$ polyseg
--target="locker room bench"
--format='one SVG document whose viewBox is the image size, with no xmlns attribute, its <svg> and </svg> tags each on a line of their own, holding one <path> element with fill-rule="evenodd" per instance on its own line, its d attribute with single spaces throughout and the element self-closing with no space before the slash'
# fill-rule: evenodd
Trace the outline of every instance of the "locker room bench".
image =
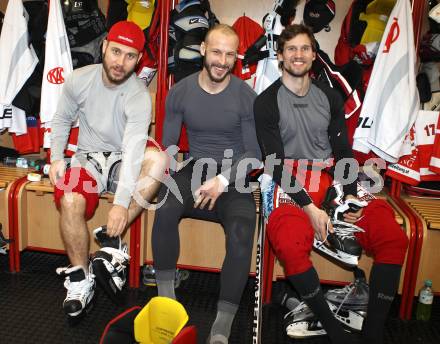
<svg viewBox="0 0 440 344">
<path fill-rule="evenodd" d="M 0 165 L 0 223 L 2 223 L 3 229 L 3 233 L 7 238 L 14 239 L 14 207 L 12 206 L 13 196 L 17 184 L 16 182 L 21 178 L 25 177 L 31 170 L 27 169 L 5 166 Z M 12 243 L 9 252 L 9 260 L 10 270 L 13 270 L 15 264 L 14 257 L 14 247 Z"/>
<path fill-rule="evenodd" d="M 43 178 L 42 182 L 27 182 L 23 184 L 17 192 L 16 206 L 18 217 L 18 225 L 17 230 L 18 236 L 15 244 L 19 252 L 25 249 L 59 253 L 65 253 L 64 248 L 59 230 L 59 213 L 56 208 L 53 199 L 53 193 L 54 189 L 48 178 Z M 124 240 L 128 244 L 131 261 L 129 275 L 130 288 L 139 286 L 139 257 L 136 252 L 136 248 L 141 247 L 141 230 L 143 215 L 141 215 L 132 225 L 125 235 Z M 87 222 L 91 237 L 90 253 L 95 252 L 99 248 L 92 236 L 92 230 L 97 227 L 106 223 L 107 219 L 107 213 L 111 208 L 113 200 L 113 195 L 105 193 L 100 198 L 98 207 L 93 217 Z M 17 256 L 15 270 L 20 271 L 20 260 Z"/>
<path fill-rule="evenodd" d="M 440 199 L 412 197 L 402 193 L 401 197 L 408 205 L 414 209 L 420 219 L 421 226 L 419 236 L 418 250 L 419 258 L 419 263 L 418 268 L 414 275 L 416 279 L 413 295 L 415 296 L 423 285 L 423 281 L 430 278 L 433 282 L 434 291 L 440 292 L 440 277 L 439 273 L 440 269 Z"/>
</svg>

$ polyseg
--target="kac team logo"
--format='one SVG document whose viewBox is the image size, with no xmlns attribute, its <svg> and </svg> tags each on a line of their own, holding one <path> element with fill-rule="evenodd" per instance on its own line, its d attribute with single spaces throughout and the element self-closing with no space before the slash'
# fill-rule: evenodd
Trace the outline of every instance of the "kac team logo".
<svg viewBox="0 0 440 344">
<path fill-rule="evenodd" d="M 54 68 L 47 73 L 47 79 L 49 83 L 56 84 L 60 84 L 64 83 L 64 79 L 63 74 L 64 70 L 63 67 L 58 67 Z"/>
<path fill-rule="evenodd" d="M 386 40 L 385 45 L 383 52 L 384 53 L 389 53 L 391 48 L 391 46 L 398 38 L 400 34 L 400 27 L 398 22 L 398 18 L 393 18 L 393 22 L 392 23 Z"/>
</svg>

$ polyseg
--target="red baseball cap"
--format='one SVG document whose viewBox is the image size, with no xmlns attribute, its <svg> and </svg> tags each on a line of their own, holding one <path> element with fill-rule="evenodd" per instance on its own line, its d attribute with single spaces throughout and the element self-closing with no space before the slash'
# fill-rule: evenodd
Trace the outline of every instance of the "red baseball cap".
<svg viewBox="0 0 440 344">
<path fill-rule="evenodd" d="M 133 22 L 125 21 L 119 21 L 112 26 L 107 36 L 107 40 L 115 42 L 134 48 L 140 52 L 142 52 L 144 48 L 145 41 L 145 37 L 143 32 L 139 26 Z"/>
</svg>

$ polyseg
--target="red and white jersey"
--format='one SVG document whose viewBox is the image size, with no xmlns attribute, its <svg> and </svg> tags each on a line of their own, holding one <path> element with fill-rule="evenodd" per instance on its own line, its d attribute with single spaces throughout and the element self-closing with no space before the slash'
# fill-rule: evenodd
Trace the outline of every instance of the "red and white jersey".
<svg viewBox="0 0 440 344">
<path fill-rule="evenodd" d="M 410 130 L 409 137 L 409 141 L 411 149 L 411 153 L 407 155 L 402 156 L 397 163 L 390 164 L 387 168 L 386 175 L 392 178 L 407 184 L 412 185 L 417 185 L 420 181 L 420 163 L 418 157 L 418 151 L 417 146 L 415 140 L 415 125 Z"/>
<path fill-rule="evenodd" d="M 420 110 L 416 122 L 416 141 L 418 149 L 418 153 L 420 164 L 420 171 L 421 181 L 440 181 L 440 175 L 432 171 L 430 167 L 431 158 L 435 150 L 436 135 L 436 128 L 438 124 L 439 116 L 439 112 L 435 111 L 426 111 Z"/>
<path fill-rule="evenodd" d="M 256 64 L 248 66 L 243 66 L 242 62 L 244 55 L 247 50 L 264 32 L 263 28 L 257 23 L 248 17 L 243 15 L 234 22 L 233 27 L 237 33 L 239 37 L 238 58 L 234 67 L 233 74 L 240 78 L 244 80 L 250 79 L 256 71 Z"/>
<path fill-rule="evenodd" d="M 358 127 L 355 132 L 354 137 L 353 149 L 366 153 L 372 150 L 380 157 L 392 163 L 397 162 L 401 153 L 401 147 L 404 139 L 416 118 L 419 107 L 419 98 L 416 84 L 415 55 L 412 18 L 410 4 L 407 0 L 398 0 L 391 13 L 381 41 L 363 104 L 360 117 L 372 123 L 368 128 Z"/>
<path fill-rule="evenodd" d="M 434 145 L 432 153 L 430 160 L 429 169 L 433 172 L 440 174 L 440 116 L 439 116 L 436 127 L 435 134 L 435 138 Z"/>
<path fill-rule="evenodd" d="M 395 179 L 402 181 L 411 185 L 416 185 L 421 181 L 440 181 L 440 175 L 431 170 L 431 164 L 432 156 L 436 149 L 435 143 L 440 140 L 436 132 L 436 128 L 438 124 L 439 116 L 439 112 L 420 110 L 417 117 L 414 127 L 411 131 L 414 143 L 412 153 L 401 157 L 398 163 L 389 165 L 387 175 Z"/>
<path fill-rule="evenodd" d="M 45 60 L 41 93 L 41 104 L 40 117 L 42 123 L 50 122 L 56 110 L 59 97 L 60 97 L 65 78 L 71 73 L 73 69 L 69 43 L 67 35 L 60 2 L 58 1 L 50 1 L 48 24 L 46 37 Z M 44 147 L 49 148 L 46 144 Z"/>
</svg>

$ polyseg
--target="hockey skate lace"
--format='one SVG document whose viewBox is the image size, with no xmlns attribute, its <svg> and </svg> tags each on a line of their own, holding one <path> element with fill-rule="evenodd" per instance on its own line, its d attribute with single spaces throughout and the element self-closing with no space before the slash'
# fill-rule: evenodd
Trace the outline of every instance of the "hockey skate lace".
<svg viewBox="0 0 440 344">
<path fill-rule="evenodd" d="M 107 247 L 101 248 L 101 251 L 103 251 L 111 255 L 113 260 L 120 265 L 120 266 L 125 268 L 126 263 L 129 261 L 130 257 L 126 252 L 127 248 L 125 245 L 122 250 L 116 249 L 117 248 Z"/>
<path fill-rule="evenodd" d="M 65 275 L 65 280 L 64 285 L 67 290 L 66 300 L 75 300 L 82 299 L 84 295 L 84 289 L 83 287 L 88 285 L 95 277 L 94 273 L 89 272 L 88 276 L 84 280 L 76 282 L 71 282 L 68 274 L 65 272 L 72 267 L 60 267 L 56 269 L 56 273 L 61 276 Z"/>
<path fill-rule="evenodd" d="M 355 288 L 355 284 L 354 283 L 350 283 L 352 284 L 347 285 L 343 288 L 338 290 L 338 289 L 333 291 L 333 292 L 341 293 L 346 293 L 346 294 L 339 306 L 337 308 L 335 313 L 338 314 L 342 307 L 345 303 L 349 296 L 354 292 Z"/>
<path fill-rule="evenodd" d="M 298 314 L 306 309 L 306 307 L 308 307 L 304 301 L 302 301 L 294 308 L 285 314 L 284 318 L 285 320 L 288 316 Z"/>
<path fill-rule="evenodd" d="M 90 279 L 95 277 L 94 275 L 88 276 L 90 277 L 86 277 L 84 280 L 77 282 L 71 282 L 69 278 L 67 277 L 64 285 L 66 286 L 67 292 L 66 300 L 82 300 L 84 297 L 85 292 L 88 288 L 88 284 L 90 283 Z"/>
<path fill-rule="evenodd" d="M 345 222 L 343 221 L 335 220 L 333 221 L 332 222 L 333 228 L 337 236 L 343 238 L 341 239 L 348 238 L 354 238 L 354 233 L 360 232 L 364 232 L 365 231 L 361 228 L 357 226 L 350 223 Z M 327 230 L 328 232 L 328 227 Z"/>
</svg>

